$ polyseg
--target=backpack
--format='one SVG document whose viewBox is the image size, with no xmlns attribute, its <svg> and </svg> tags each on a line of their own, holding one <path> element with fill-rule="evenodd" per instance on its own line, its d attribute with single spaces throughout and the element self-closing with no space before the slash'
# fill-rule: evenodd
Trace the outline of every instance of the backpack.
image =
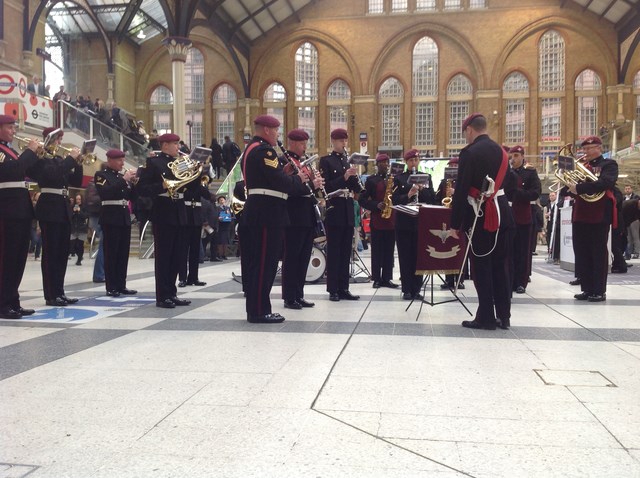
<svg viewBox="0 0 640 478">
<path fill-rule="evenodd" d="M 100 212 L 101 204 L 101 200 L 97 191 L 94 180 L 88 183 L 85 190 L 84 201 L 84 206 L 86 211 L 91 215 L 98 215 Z"/>
</svg>

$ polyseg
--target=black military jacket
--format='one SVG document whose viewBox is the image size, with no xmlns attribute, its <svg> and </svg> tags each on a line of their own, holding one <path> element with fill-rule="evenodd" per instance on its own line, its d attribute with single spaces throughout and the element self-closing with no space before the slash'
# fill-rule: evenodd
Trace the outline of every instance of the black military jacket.
<svg viewBox="0 0 640 478">
<path fill-rule="evenodd" d="M 350 168 L 346 155 L 333 151 L 329 155 L 322 157 L 319 162 L 320 173 L 325 180 L 325 190 L 329 193 L 341 189 L 348 189 L 353 192 L 358 193 L 362 192 L 363 188 L 358 178 L 353 176 L 346 180 L 344 178 L 345 171 Z M 328 208 L 326 212 L 325 225 L 330 226 L 354 226 L 354 203 L 352 198 L 348 197 L 336 197 L 328 201 Z"/>
<path fill-rule="evenodd" d="M 49 188 L 59 190 L 82 186 L 83 174 L 83 166 L 78 164 L 70 155 L 65 158 L 55 157 L 38 160 L 31 170 L 30 175 L 36 179 L 40 189 Z M 39 221 L 65 223 L 71 223 L 72 212 L 68 197 L 63 195 L 43 192 L 36 205 L 36 216 Z"/>
<path fill-rule="evenodd" d="M 186 225 L 186 212 L 184 199 L 174 199 L 162 194 L 167 192 L 163 185 L 163 177 L 172 180 L 176 179 L 168 165 L 174 158 L 164 153 L 160 153 L 158 156 L 147 158 L 146 167 L 142 171 L 137 187 L 138 195 L 143 196 L 151 197 L 153 202 L 150 219 L 152 223 L 175 226 L 182 225 Z"/>
<path fill-rule="evenodd" d="M 540 197 L 541 191 L 541 183 L 535 168 L 528 165 L 524 165 L 516 169 L 512 169 L 517 178 L 517 187 L 514 191 L 512 197 L 512 211 L 516 224 L 524 225 L 532 223 L 532 214 L 531 201 L 535 201 Z"/>
<path fill-rule="evenodd" d="M 305 185 L 305 192 L 302 194 L 294 194 L 290 195 L 287 201 L 287 207 L 290 220 L 290 227 L 314 227 L 316 223 L 316 218 L 314 210 L 314 207 L 316 200 L 311 194 L 310 190 Z M 300 161 L 300 157 L 295 153 L 287 150 L 287 154 L 294 160 Z"/>
<path fill-rule="evenodd" d="M 611 224 L 613 220 L 613 208 L 615 204 L 615 198 L 613 195 L 613 189 L 618 177 L 618 166 L 617 161 L 600 156 L 587 163 L 587 168 L 590 169 L 597 178 L 597 181 L 587 181 L 577 184 L 576 189 L 578 195 L 575 199 L 572 220 L 575 222 L 586 223 L 602 223 Z M 584 194 L 594 194 L 604 192 L 605 194 L 602 198 L 594 202 L 587 201 L 579 195 Z"/>
<path fill-rule="evenodd" d="M 360 195 L 358 202 L 364 208 L 370 211 L 371 215 L 370 228 L 378 230 L 393 230 L 395 227 L 395 219 L 396 211 L 392 211 L 391 216 L 387 219 L 383 219 L 381 215 L 382 211 L 378 208 L 378 204 L 383 201 L 386 190 L 387 181 L 386 177 L 377 174 L 369 176 L 365 182 L 365 186 L 364 190 Z"/>
<path fill-rule="evenodd" d="M 118 172 L 109 168 L 96 172 L 94 178 L 95 186 L 101 201 L 123 200 L 127 202 L 135 199 L 134 192 L 130 184 L 125 181 L 124 176 Z M 131 219 L 128 204 L 120 205 L 101 205 L 99 219 L 100 225 L 106 225 L 127 226 L 131 225 Z"/>
<path fill-rule="evenodd" d="M 11 182 L 23 182 L 28 170 L 35 165 L 38 160 L 37 155 L 32 151 L 27 149 L 20 155 L 14 150 L 8 146 L 6 142 L 0 140 L 0 153 L 4 154 L 4 158 L 0 163 L 0 183 Z M 0 219 L 32 219 L 34 216 L 34 211 L 27 188 L 23 188 L 6 188 L 0 189 Z"/>
<path fill-rule="evenodd" d="M 408 196 L 412 186 L 409 182 L 409 178 L 412 174 L 412 171 L 406 171 L 394 177 L 394 191 L 392 197 L 392 201 L 394 205 L 405 205 L 413 203 L 413 199 Z M 418 226 L 418 221 L 416 216 L 412 216 L 399 212 L 396 217 L 396 230 L 416 231 Z M 435 204 L 436 200 L 431 178 L 430 177 L 428 183 L 418 194 L 418 202 L 425 204 Z"/>
<path fill-rule="evenodd" d="M 284 171 L 284 163 L 277 155 L 272 146 L 262 138 L 255 136 L 247 149 L 251 148 L 248 155 L 243 158 L 243 169 L 244 179 L 248 193 L 243 212 L 243 224 L 252 227 L 258 226 L 281 227 L 290 225 L 286 199 L 264 194 L 251 194 L 252 190 L 262 189 L 294 195 L 303 195 L 308 193 L 308 189 L 302 183 L 298 176 L 287 175 Z M 256 142 L 256 146 L 250 147 Z"/>
</svg>

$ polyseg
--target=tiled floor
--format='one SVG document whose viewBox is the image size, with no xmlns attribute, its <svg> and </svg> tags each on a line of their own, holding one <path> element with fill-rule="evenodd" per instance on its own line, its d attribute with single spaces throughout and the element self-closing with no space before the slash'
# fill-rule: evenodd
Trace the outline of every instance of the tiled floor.
<svg viewBox="0 0 640 478">
<path fill-rule="evenodd" d="M 129 287 L 140 290 L 138 302 L 104 300 L 102 288 L 91 282 L 91 260 L 78 267 L 69 262 L 67 295 L 84 298 L 73 309 L 55 311 L 43 306 L 39 263 L 30 259 L 22 290 L 23 306 L 38 308 L 37 320 L 0 321 L 0 477 L 376 477 L 640 477 L 640 261 L 625 275 L 610 275 L 607 302 L 595 304 L 573 301 L 576 288 L 567 284 L 573 275 L 547 263 L 539 255 L 527 294 L 514 296 L 510 331 L 471 331 L 458 325 L 469 316 L 459 303 L 407 307 L 396 290 L 371 288 L 371 283 L 354 283 L 350 289 L 363 297 L 357 302 L 330 302 L 322 284 L 307 285 L 306 299 L 316 301 L 316 308 L 299 311 L 284 310 L 278 286 L 273 291 L 274 310 L 288 317 L 282 325 L 247 324 L 241 288 L 231 277 L 240 270 L 237 260 L 203 265 L 200 277 L 208 286 L 179 289 L 181 296 L 192 300 L 192 306 L 166 310 L 154 307 L 153 261 L 131 258 Z M 474 312 L 477 302 L 470 282 L 460 298 Z M 451 296 L 436 289 L 436 301 Z"/>
</svg>

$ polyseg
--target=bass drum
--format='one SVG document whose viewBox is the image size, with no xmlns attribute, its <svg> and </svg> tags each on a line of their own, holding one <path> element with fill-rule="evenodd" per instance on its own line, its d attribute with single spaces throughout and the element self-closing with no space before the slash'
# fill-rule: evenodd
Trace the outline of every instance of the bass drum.
<svg viewBox="0 0 640 478">
<path fill-rule="evenodd" d="M 306 275 L 306 282 L 315 282 L 323 277 L 326 269 L 326 257 L 324 252 L 318 247 L 314 245 L 309 262 Z"/>
</svg>

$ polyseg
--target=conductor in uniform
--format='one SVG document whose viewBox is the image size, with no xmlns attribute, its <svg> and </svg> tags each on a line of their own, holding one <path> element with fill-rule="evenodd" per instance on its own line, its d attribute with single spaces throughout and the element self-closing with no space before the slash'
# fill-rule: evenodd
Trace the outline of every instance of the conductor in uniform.
<svg viewBox="0 0 640 478">
<path fill-rule="evenodd" d="M 418 232 L 418 217 L 400 213 L 396 217 L 395 229 L 402 290 L 404 300 L 420 300 L 424 297 L 420 293 L 423 277 L 416 275 Z M 409 180 L 412 174 L 416 174 L 419 161 L 419 150 L 411 149 L 403 155 L 407 167 L 404 173 L 394 176 L 394 191 L 392 198 L 394 205 L 402 205 L 422 203 L 435 204 L 435 194 L 430 176 L 426 185 L 411 184 Z"/>
<path fill-rule="evenodd" d="M 175 192 L 172 196 L 168 191 L 164 179 L 173 180 L 177 179 L 168 165 L 179 157 L 180 137 L 172 133 L 166 133 L 157 138 L 160 144 L 161 152 L 156 156 L 147 158 L 146 166 L 141 174 L 137 187 L 139 196 L 151 197 L 153 202 L 150 218 L 153 227 L 156 293 L 156 306 L 162 308 L 172 308 L 189 305 L 191 301 L 177 298 L 176 282 L 182 259 L 184 255 L 181 250 L 186 222 L 186 212 L 183 193 Z"/>
<path fill-rule="evenodd" d="M 278 262 L 281 256 L 284 228 L 290 223 L 286 203 L 289 194 L 296 195 L 305 195 L 308 191 L 304 183 L 308 182 L 308 177 L 303 171 L 291 175 L 284 173 L 284 159 L 280 159 L 274 149 L 278 140 L 280 123 L 277 118 L 267 115 L 260 115 L 254 119 L 254 136 L 243 155 L 242 169 L 247 191 L 247 199 L 244 206 L 243 219 L 246 232 L 242 238 L 242 261 L 248 260 L 246 266 L 247 278 L 244 282 L 246 301 L 247 320 L 252 323 L 278 323 L 286 320 L 282 315 L 272 312 L 269 295 L 276 275 Z"/>
<path fill-rule="evenodd" d="M 581 293 L 574 295 L 576 300 L 587 300 L 591 302 L 600 302 L 606 300 L 606 290 L 608 267 L 608 254 L 607 243 L 609 231 L 612 224 L 617 225 L 615 201 L 613 189 L 618 178 L 618 165 L 615 160 L 602 158 L 602 140 L 596 136 L 590 136 L 583 141 L 581 146 L 585 155 L 585 166 L 596 177 L 596 181 L 585 181 L 568 187 L 571 196 L 575 198 L 572 216 L 576 277 L 580 278 Z M 587 201 L 583 195 L 587 194 L 591 195 L 602 193 L 602 197 L 594 201 Z"/>
<path fill-rule="evenodd" d="M 78 188 L 82 186 L 83 168 L 79 148 L 72 148 L 69 154 L 64 158 L 50 152 L 60 145 L 63 132 L 52 128 L 44 128 L 43 133 L 43 138 L 47 139 L 50 134 L 54 135 L 48 146 L 49 151 L 44 158 L 36 162 L 31 174 L 37 181 L 41 194 L 36 206 L 35 212 L 41 228 L 43 251 L 41 265 L 44 297 L 47 305 L 58 307 L 76 303 L 79 299 L 66 297 L 64 290 L 64 281 L 66 273 L 69 252 L 72 211 L 68 199 L 70 186 Z"/>
<path fill-rule="evenodd" d="M 374 288 L 384 287 L 397 288 L 398 284 L 392 283 L 393 273 L 395 242 L 395 217 L 396 213 L 393 209 L 388 219 L 381 216 L 385 206 L 385 198 L 387 191 L 387 184 L 390 179 L 393 188 L 393 179 L 389 174 L 390 160 L 388 154 L 378 153 L 376 157 L 376 163 L 377 173 L 368 177 L 365 182 L 364 189 L 359 198 L 359 205 L 371 212 L 371 272 Z"/>
<path fill-rule="evenodd" d="M 535 168 L 525 162 L 524 148 L 518 145 L 510 149 L 512 171 L 516 174 L 516 188 L 511 199 L 513 216 L 516 224 L 513 252 L 514 273 L 512 289 L 519 294 L 525 293 L 531 273 L 532 241 L 533 218 L 531 205 L 541 196 L 541 183 Z"/>
<path fill-rule="evenodd" d="M 479 303 L 474 320 L 461 322 L 465 328 L 496 330 L 496 317 L 500 320 L 501 329 L 510 327 L 511 284 L 509 266 L 514 230 L 514 221 L 505 193 L 510 194 L 515 187 L 515 176 L 509 172 L 508 154 L 486 134 L 487 124 L 486 119 L 482 114 L 474 113 L 464 120 L 462 128 L 467 144 L 460 152 L 456 188 L 453 195 L 451 225 L 454 237 L 458 238 L 462 232 L 470 230 L 477 215 L 477 221 L 471 237 L 470 262 Z M 494 191 L 484 186 L 489 184 L 488 178 L 494 181 Z"/>
<path fill-rule="evenodd" d="M 134 295 L 138 291 L 126 288 L 126 282 L 130 248 L 131 226 L 131 219 L 129 209 L 129 201 L 135 200 L 132 181 L 135 177 L 135 170 L 127 170 L 124 174 L 120 173 L 124 165 L 125 154 L 122 150 L 111 149 L 106 153 L 107 159 L 106 168 L 95 173 L 94 182 L 101 201 L 99 220 L 102 231 L 105 276 L 106 296 L 117 297 L 121 295 Z"/>
<path fill-rule="evenodd" d="M 349 135 L 345 129 L 337 128 L 330 133 L 333 150 L 330 154 L 321 158 L 319 162 L 319 167 L 321 174 L 325 181 L 325 189 L 330 197 L 325 216 L 325 224 L 327 235 L 326 247 L 327 253 L 327 289 L 331 301 L 350 300 L 358 300 L 360 296 L 351 294 L 349 290 L 350 266 L 352 253 L 355 222 L 354 202 L 349 191 L 357 194 L 362 192 L 364 188 L 359 179 L 357 168 L 349 165 L 346 150 Z"/>
<path fill-rule="evenodd" d="M 290 223 L 285 229 L 284 238 L 284 247 L 282 265 L 282 295 L 285 308 L 298 309 L 313 307 L 315 304 L 304 299 L 304 287 L 306 274 L 312 251 L 315 232 L 316 218 L 315 208 L 318 201 L 312 192 L 323 185 L 323 179 L 319 177 L 313 179 L 313 186 L 309 185 L 303 195 L 290 194 L 287 200 L 287 206 Z M 297 169 L 300 169 L 300 160 L 305 154 L 309 135 L 302 129 L 293 129 L 287 134 L 288 142 L 287 158 L 294 163 Z M 295 168 L 291 166 L 285 166 L 285 171 L 292 174 Z M 310 175 L 310 171 L 305 171 L 306 175 Z"/>
<path fill-rule="evenodd" d="M 29 235 L 34 214 L 32 203 L 25 182 L 26 173 L 38 160 L 37 153 L 38 143 L 32 139 L 23 153 L 19 155 L 9 144 L 13 141 L 16 130 L 15 117 L 8 115 L 0 115 L 0 257 L 6 260 L 0 260 L 0 319 L 16 319 L 33 314 L 35 310 L 21 308 L 18 290 L 23 276 L 28 255 Z"/>
</svg>

